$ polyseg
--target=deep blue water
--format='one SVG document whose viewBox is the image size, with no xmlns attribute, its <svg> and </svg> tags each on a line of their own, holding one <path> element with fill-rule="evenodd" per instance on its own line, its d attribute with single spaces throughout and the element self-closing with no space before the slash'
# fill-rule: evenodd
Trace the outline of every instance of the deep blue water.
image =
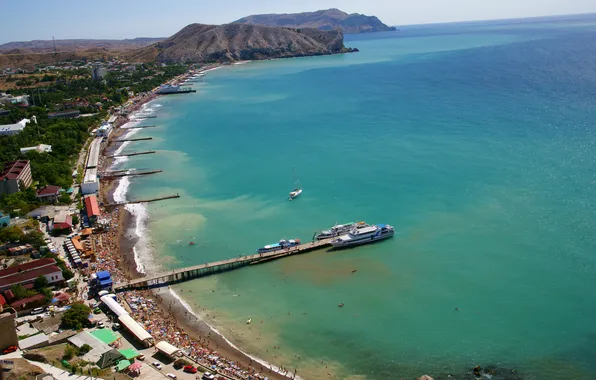
<svg viewBox="0 0 596 380">
<path fill-rule="evenodd" d="M 284 237 L 310 239 L 313 232 L 336 223 L 360 220 L 393 224 L 398 232 L 391 241 L 341 252 L 318 252 L 181 284 L 190 305 L 243 349 L 270 362 L 295 368 L 306 378 L 328 378 L 327 374 L 381 379 L 462 372 L 475 365 L 492 363 L 521 371 L 527 379 L 590 379 L 595 370 L 594 319 L 596 312 L 595 203 L 596 17 L 587 16 L 558 20 L 405 27 L 399 32 L 347 37 L 346 45 L 360 48 L 357 54 L 251 63 L 212 71 L 196 94 L 162 98 L 152 104 L 160 127 L 138 133 L 156 138 L 133 146 L 159 150 L 157 155 L 134 157 L 124 165 L 131 167 L 160 167 L 165 173 L 133 180 L 130 197 L 180 192 L 182 199 L 149 206 L 153 264 L 177 267 L 237 256 Z M 293 185 L 291 170 L 295 165 L 305 192 L 295 203 L 285 200 Z M 151 270 L 150 260 L 143 251 L 141 256 Z M 262 323 L 244 324 L 249 317 Z"/>
</svg>

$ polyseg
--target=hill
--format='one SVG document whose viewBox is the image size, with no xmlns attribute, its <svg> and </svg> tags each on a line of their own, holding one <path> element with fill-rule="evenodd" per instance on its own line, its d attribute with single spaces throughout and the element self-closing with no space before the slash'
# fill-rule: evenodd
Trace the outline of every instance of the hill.
<svg viewBox="0 0 596 380">
<path fill-rule="evenodd" d="M 199 24 L 190 24 L 168 39 L 132 52 L 129 58 L 135 61 L 145 61 L 154 60 L 167 63 L 179 62 L 186 63 L 228 62 L 239 60 L 251 60 L 331 54 L 344 52 L 353 50 L 344 48 L 343 41 L 343 34 L 340 30 L 324 31 L 313 29 L 296 29 L 278 28 L 256 25 L 228 24 L 219 26 Z"/>
<path fill-rule="evenodd" d="M 344 33 L 349 34 L 388 31 L 393 31 L 397 29 L 390 27 L 381 22 L 377 17 L 364 15 L 355 13 L 349 14 L 337 9 L 329 9 L 310 12 L 291 14 L 272 14 L 254 15 L 242 18 L 234 22 L 242 24 L 259 25 L 296 28 L 312 28 L 322 30 L 334 30 L 341 29 Z"/>
<path fill-rule="evenodd" d="M 72 39 L 55 40 L 56 50 L 60 52 L 86 51 L 91 49 L 122 50 L 134 49 L 146 46 L 165 39 L 165 38 L 144 38 L 139 38 L 119 40 Z M 0 52 L 10 54 L 10 51 L 18 50 L 22 52 L 27 51 L 30 53 L 45 53 L 54 52 L 54 40 L 34 40 L 33 41 L 17 42 L 11 42 L 0 45 Z"/>
</svg>

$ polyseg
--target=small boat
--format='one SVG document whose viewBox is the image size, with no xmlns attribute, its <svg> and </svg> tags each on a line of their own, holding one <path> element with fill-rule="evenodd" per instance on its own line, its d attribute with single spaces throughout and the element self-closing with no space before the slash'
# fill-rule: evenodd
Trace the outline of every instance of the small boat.
<svg viewBox="0 0 596 380">
<path fill-rule="evenodd" d="M 358 245 L 371 243 L 388 238 L 393 236 L 395 232 L 392 226 L 385 224 L 380 224 L 371 226 L 363 228 L 355 228 L 347 234 L 339 236 L 338 238 L 331 241 L 331 245 L 335 248 L 341 248 Z"/>
<path fill-rule="evenodd" d="M 195 245 L 195 243 L 196 242 L 192 241 L 191 242 L 190 241 L 188 245 L 191 246 Z"/>
<path fill-rule="evenodd" d="M 280 240 L 278 243 L 270 244 L 258 249 L 256 253 L 266 253 L 284 249 L 291 247 L 296 246 L 300 244 L 300 240 L 298 239 L 294 239 L 288 240 L 282 239 L 284 240 Z"/>
<path fill-rule="evenodd" d="M 356 273 L 357 271 L 357 269 L 355 269 L 351 271 L 353 272 L 351 273 Z"/>
<path fill-rule="evenodd" d="M 295 170 L 295 168 L 293 168 L 293 172 L 294 180 L 296 187 L 294 190 L 289 193 L 289 199 L 290 201 L 296 198 L 302 194 L 302 187 Z"/>
<path fill-rule="evenodd" d="M 250 317 L 246 322 L 246 324 L 251 324 L 252 320 Z"/>
<path fill-rule="evenodd" d="M 338 303 L 338 307 L 343 307 L 344 305 L 344 303 L 340 303 L 339 305 Z"/>
</svg>

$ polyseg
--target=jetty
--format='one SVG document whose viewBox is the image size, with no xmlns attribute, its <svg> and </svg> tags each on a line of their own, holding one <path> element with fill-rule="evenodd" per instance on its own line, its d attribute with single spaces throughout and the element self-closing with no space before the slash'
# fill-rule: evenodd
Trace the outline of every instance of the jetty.
<svg viewBox="0 0 596 380">
<path fill-rule="evenodd" d="M 154 138 L 150 137 L 146 137 L 142 138 L 136 138 L 124 139 L 112 140 L 112 142 L 129 142 L 140 141 L 151 140 Z"/>
<path fill-rule="evenodd" d="M 100 179 L 105 180 L 109 180 L 122 177 L 129 176 L 137 176 L 153 174 L 162 172 L 162 169 L 144 170 L 131 169 L 129 170 L 122 170 L 109 172 L 105 172 L 101 175 Z"/>
<path fill-rule="evenodd" d="M 331 239 L 325 239 L 311 242 L 267 253 L 249 255 L 231 259 L 197 265 L 156 274 L 113 285 L 113 291 L 117 292 L 133 290 L 147 289 L 166 286 L 172 284 L 186 281 L 197 278 L 241 268 L 249 265 L 253 265 L 262 263 L 293 255 L 300 254 L 320 249 L 331 246 Z"/>
<path fill-rule="evenodd" d="M 125 205 L 129 204 L 148 203 L 164 200 L 180 198 L 180 197 L 179 193 L 175 195 L 164 196 L 153 198 L 137 200 L 134 200 L 123 202 L 110 203 L 105 205 L 105 207 L 113 207 Z"/>
<path fill-rule="evenodd" d="M 155 115 L 136 115 L 131 118 L 139 120 L 142 119 L 148 119 L 157 118 L 157 116 Z"/>
<path fill-rule="evenodd" d="M 158 126 L 154 125 L 145 125 L 143 126 L 137 126 L 122 128 L 122 127 L 118 129 L 128 130 L 126 129 L 137 129 L 150 128 L 154 128 Z"/>
<path fill-rule="evenodd" d="M 156 151 L 152 150 L 151 151 L 133 152 L 134 153 L 121 154 L 107 155 L 104 157 L 108 158 L 125 157 L 141 155 L 152 154 L 156 153 Z"/>
</svg>

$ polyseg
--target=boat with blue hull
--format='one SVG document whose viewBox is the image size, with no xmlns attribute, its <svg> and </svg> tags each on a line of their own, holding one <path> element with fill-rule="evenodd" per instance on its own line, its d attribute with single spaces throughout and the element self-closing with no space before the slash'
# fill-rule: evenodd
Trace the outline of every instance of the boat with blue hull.
<svg viewBox="0 0 596 380">
<path fill-rule="evenodd" d="M 280 240 L 278 243 L 270 244 L 258 249 L 256 253 L 267 253 L 292 247 L 297 246 L 301 243 L 299 239 L 292 239 L 288 240 L 282 239 L 284 240 Z"/>
</svg>

